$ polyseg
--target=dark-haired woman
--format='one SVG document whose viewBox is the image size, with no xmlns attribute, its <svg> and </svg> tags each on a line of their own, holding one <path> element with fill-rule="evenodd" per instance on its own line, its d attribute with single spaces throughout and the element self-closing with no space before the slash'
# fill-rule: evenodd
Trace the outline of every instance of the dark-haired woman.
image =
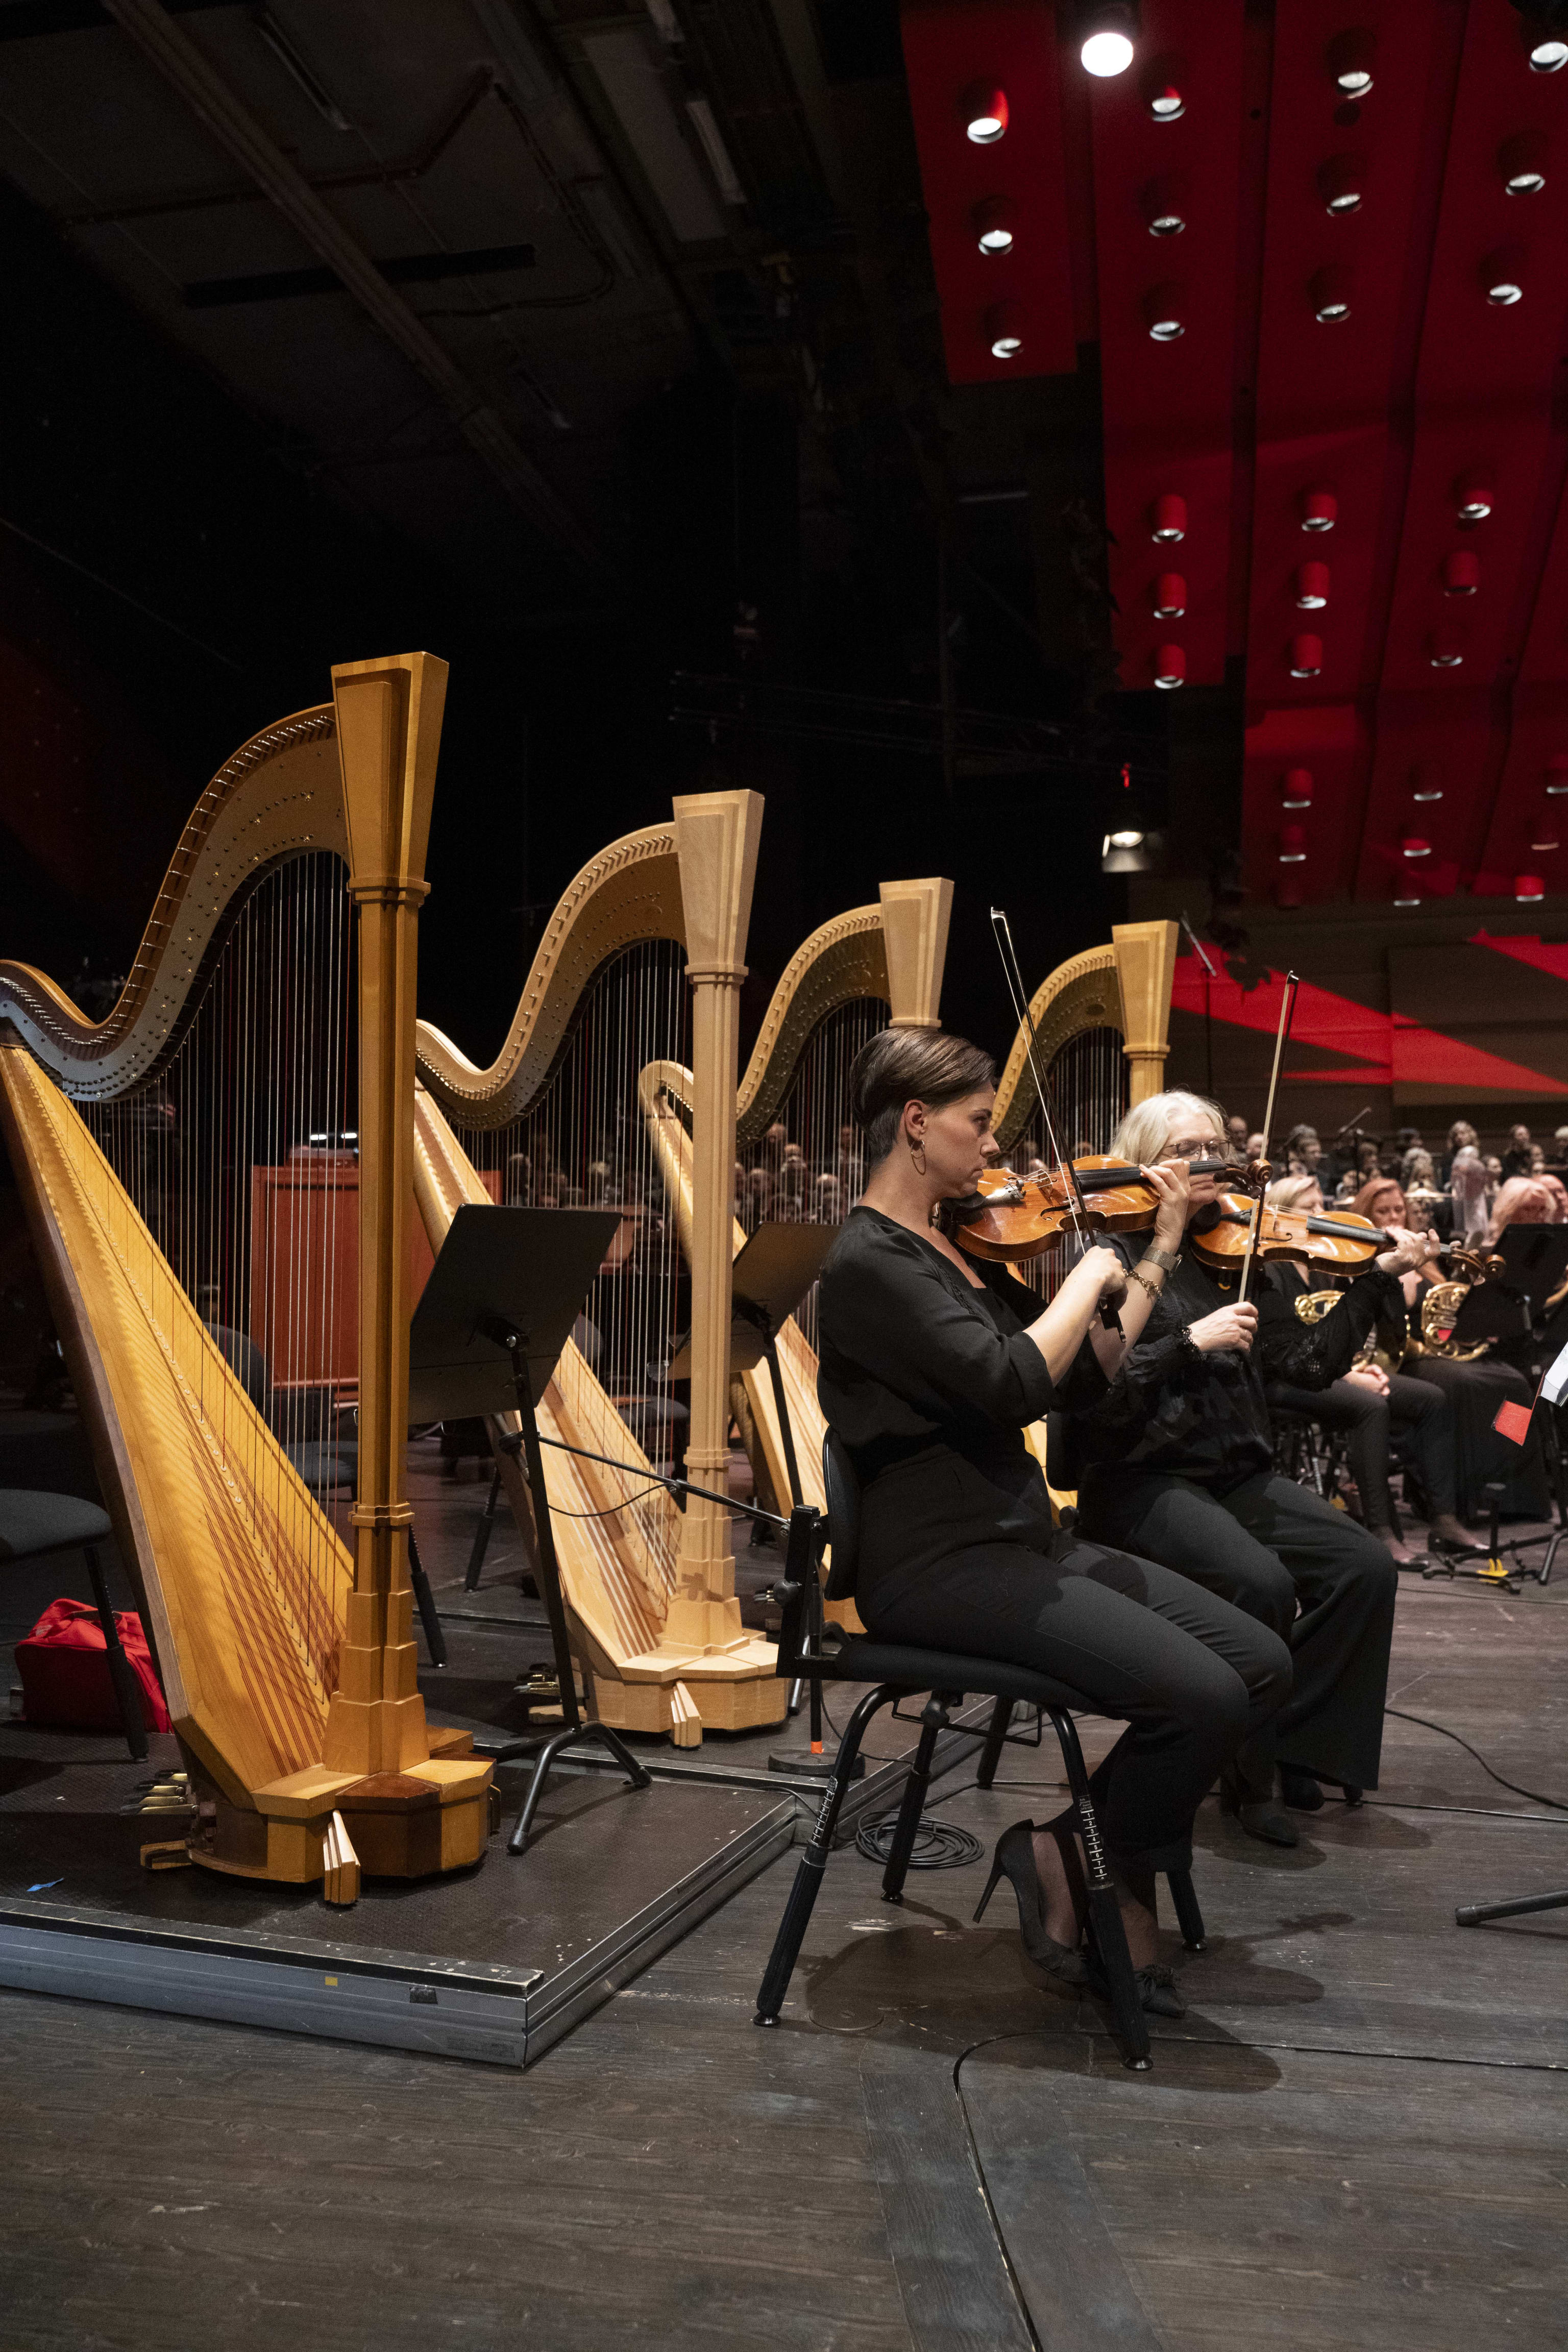
<svg viewBox="0 0 1568 2352">
<path fill-rule="evenodd" d="M 1133 1296 L 1112 1252 L 1089 1250 L 1047 1307 L 1002 1267 L 965 1258 L 937 1223 L 942 1204 L 969 1195 L 998 1150 L 991 1133 L 994 1067 L 975 1046 L 941 1033 L 886 1031 L 862 1050 L 852 1070 L 852 1105 L 866 1144 L 867 1187 L 826 1265 L 821 1282 L 819 1396 L 826 1417 L 849 1448 L 864 1491 L 857 1605 L 873 1636 L 886 1641 L 1013 1661 L 1057 1675 L 1128 1727 L 1092 1782 L 1146 2007 L 1180 2015 L 1180 2004 L 1156 1958 L 1154 1873 L 1189 1864 L 1193 1814 L 1215 1776 L 1289 1689 L 1289 1654 L 1278 1635 L 1178 1574 L 1056 1531 L 1042 1475 L 1022 1433 L 1057 1402 L 1100 1395 L 1122 1342 L 1099 1325 L 1100 1304 Z M 1014 1885 L 1026 1947 L 1059 1984 L 1082 1982 L 1081 1857 L 1066 1814 L 1041 1828 L 1022 1821 L 1002 1836 L 995 1859 Z M 1157 1174 L 1162 1223 L 1182 1229 L 1185 1191 L 1179 1172 Z M 1134 1269 L 1146 1290 L 1156 1276 Z"/>
</svg>

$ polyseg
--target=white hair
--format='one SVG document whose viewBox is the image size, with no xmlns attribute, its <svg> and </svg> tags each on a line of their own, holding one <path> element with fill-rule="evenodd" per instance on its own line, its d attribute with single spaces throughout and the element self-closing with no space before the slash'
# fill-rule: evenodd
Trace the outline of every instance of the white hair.
<svg viewBox="0 0 1568 2352">
<path fill-rule="evenodd" d="M 1212 1121 L 1220 1139 L 1226 1136 L 1226 1114 L 1217 1103 L 1187 1091 L 1174 1090 L 1158 1094 L 1131 1108 L 1121 1119 L 1110 1146 L 1110 1156 L 1140 1166 L 1156 1163 L 1163 1150 L 1174 1119 Z"/>
</svg>

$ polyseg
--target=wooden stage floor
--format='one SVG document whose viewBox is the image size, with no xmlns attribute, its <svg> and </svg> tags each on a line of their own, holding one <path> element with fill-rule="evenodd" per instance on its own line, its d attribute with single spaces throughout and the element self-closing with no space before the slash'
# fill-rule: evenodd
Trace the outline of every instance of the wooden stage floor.
<svg viewBox="0 0 1568 2352">
<path fill-rule="evenodd" d="M 877 1869 L 848 1846 L 834 1858 L 779 2032 L 752 2028 L 752 2002 L 794 1863 L 775 1861 L 523 2073 L 116 2008 L 0 1991 L 0 2341 L 9 2347 L 414 2347 L 441 2341 L 533 2351 L 1027 2352 L 1030 2346 L 1217 2352 L 1467 2352 L 1484 2341 L 1556 2352 L 1568 2299 L 1568 1912 L 1461 1932 L 1457 1903 L 1568 1885 L 1568 1818 L 1500 1787 L 1451 1739 L 1392 1717 L 1382 1790 L 1363 1810 L 1303 1816 L 1298 1851 L 1262 1848 L 1204 1806 L 1195 1874 L 1212 1939 L 1205 1956 L 1177 1958 L 1188 2016 L 1156 2027 L 1155 2072 L 1126 2074 L 1094 2009 L 1040 1990 L 1001 1905 L 973 1927 L 984 1866 L 916 1875 L 901 1909 L 879 1903 Z M 1390 1704 L 1459 1732 L 1509 1779 L 1568 1800 L 1568 1566 L 1561 1582 L 1516 1594 L 1402 1580 Z M 1015 1748 L 989 1796 L 957 1769 L 940 1785 L 941 1811 L 989 1843 L 1010 1820 L 1058 1809 L 1055 1749 Z M 518 1667 L 529 1628 L 464 1627 L 442 1700 L 487 1718 Z M 428 1498 L 439 1576 L 459 1577 L 476 1489 Z M 478 1613 L 526 1618 L 498 1547 Z M 706 1743 L 737 1763 L 752 1743 Z"/>
</svg>

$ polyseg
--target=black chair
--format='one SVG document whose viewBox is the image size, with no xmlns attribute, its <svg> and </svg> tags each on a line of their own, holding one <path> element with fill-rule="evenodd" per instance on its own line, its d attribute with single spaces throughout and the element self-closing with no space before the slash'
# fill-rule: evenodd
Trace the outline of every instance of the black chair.
<svg viewBox="0 0 1568 2352">
<path fill-rule="evenodd" d="M 832 1565 L 825 1597 L 845 1599 L 853 1593 L 859 1521 L 859 1486 L 846 1447 L 830 1428 L 823 1444 L 826 1522 L 809 1506 L 792 1512 L 786 1578 L 772 1589 L 784 1612 L 776 1670 L 780 1676 L 871 1684 L 845 1728 L 821 1811 L 788 1897 L 758 1996 L 755 2023 L 775 2027 L 823 1877 L 864 1733 L 880 1708 L 923 1691 L 930 1693 L 882 1879 L 883 1899 L 900 1902 L 926 1795 L 937 1739 L 968 1694 L 990 1696 L 996 1703 L 985 1738 L 987 1754 L 999 1753 L 1015 1706 L 1021 1701 L 1049 1717 L 1058 1737 L 1085 1849 L 1089 1930 L 1107 1986 L 1125 2065 L 1139 2072 L 1151 2066 L 1149 2035 L 1071 1710 L 1094 1712 L 1093 1702 L 1053 1677 L 1008 1663 L 849 1638 L 832 1650 L 825 1646 L 819 1559 L 823 1536 L 832 1542 Z M 1179 1922 L 1188 1949 L 1203 1949 L 1204 1927 L 1189 1873 L 1168 1874 Z"/>
<path fill-rule="evenodd" d="M 132 1757 L 140 1762 L 149 1755 L 140 1683 L 121 1643 L 98 1548 L 111 1533 L 110 1519 L 99 1506 L 73 1496 L 12 1488 L 0 1488 L 0 1563 L 13 1564 L 57 1551 L 80 1549 L 86 1560 L 107 1651 L 107 1662 L 126 1740 Z"/>
</svg>

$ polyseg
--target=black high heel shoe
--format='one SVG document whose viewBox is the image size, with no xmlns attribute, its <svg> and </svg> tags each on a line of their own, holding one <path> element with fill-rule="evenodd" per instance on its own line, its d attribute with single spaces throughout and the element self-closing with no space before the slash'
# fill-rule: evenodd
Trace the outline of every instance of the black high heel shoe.
<svg viewBox="0 0 1568 2352">
<path fill-rule="evenodd" d="M 1251 1797 L 1235 1772 L 1227 1770 L 1220 1780 L 1220 1800 L 1222 1811 L 1229 1812 L 1249 1834 L 1265 1842 L 1291 1849 L 1299 1843 L 1298 1832 L 1274 1796 L 1262 1799 Z"/>
<path fill-rule="evenodd" d="M 1026 1819 L 1014 1824 L 1000 1836 L 994 1853 L 991 1874 L 973 1917 L 979 1922 L 1001 1875 L 1007 1875 L 1017 1903 L 1021 1936 L 1029 1958 L 1062 1988 L 1077 1988 L 1088 1981 L 1089 1971 L 1082 1953 L 1056 1941 L 1046 1930 L 1043 1893 L 1033 1852 L 1034 1822 Z M 1061 1845 L 1061 1833 L 1055 1822 L 1045 1825 Z"/>
</svg>

